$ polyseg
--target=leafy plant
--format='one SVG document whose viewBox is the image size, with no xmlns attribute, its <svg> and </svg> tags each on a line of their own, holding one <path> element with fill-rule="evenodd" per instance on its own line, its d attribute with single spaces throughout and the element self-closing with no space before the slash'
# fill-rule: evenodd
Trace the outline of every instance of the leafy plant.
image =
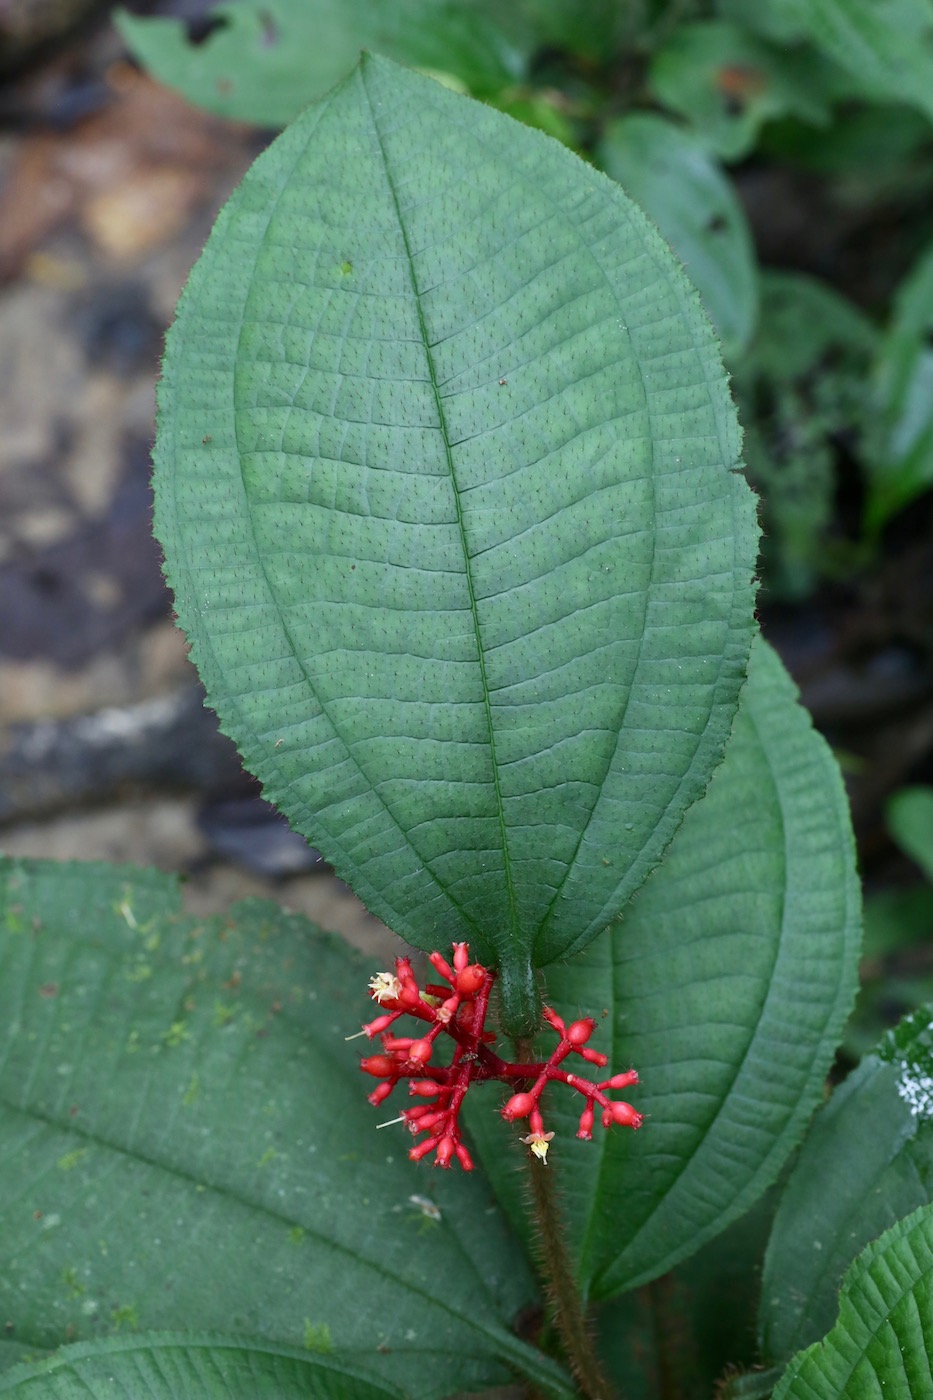
<svg viewBox="0 0 933 1400">
<path fill-rule="evenodd" d="M 507 107 L 517 84 L 533 107 L 543 45 L 563 45 L 595 111 L 599 54 L 621 41 L 617 7 L 600 5 L 598 54 L 568 5 L 530 1 L 507 16 L 479 7 L 503 38 L 462 59 L 463 6 L 424 3 L 378 44 L 447 76 L 447 86 L 374 56 L 296 119 L 259 159 L 222 213 L 184 294 L 166 347 L 156 459 L 156 524 L 179 614 L 213 706 L 272 800 L 410 947 L 391 970 L 374 968 L 332 936 L 263 902 L 205 921 L 183 915 L 174 882 L 153 872 L 4 862 L 0 951 L 1 1394 L 25 1397 L 438 1397 L 518 1380 L 536 1395 L 710 1395 L 860 1395 L 927 1364 L 927 1339 L 912 1310 L 926 1301 L 930 1018 L 917 1011 L 824 1103 L 826 1077 L 854 998 L 861 917 L 848 810 L 836 765 L 753 619 L 756 506 L 739 468 L 740 435 L 714 333 L 681 264 L 621 186 L 548 137 L 450 89 L 449 75 Z M 713 304 L 730 309 L 713 220 L 742 248 L 745 225 L 699 117 L 633 116 L 604 123 L 599 159 L 639 191 Z M 795 367 L 773 327 L 789 305 L 831 304 L 821 289 L 767 278 L 746 386 L 784 371 L 786 398 L 805 397 L 830 343 L 816 335 Z M 845 88 L 839 5 L 820 6 L 821 26 L 772 0 L 755 31 L 756 54 L 791 34 L 826 76 L 826 111 Z M 746 1308 L 763 1236 L 768 1236 L 755 1350 L 710 1343 L 709 1308 L 739 1258 Z M 633 132 L 698 174 L 710 205 L 681 210 L 638 165 Z M 645 5 L 626 34 L 658 96 L 671 53 L 697 36 L 665 32 L 663 7 Z M 299 22 L 282 6 L 230 10 L 201 57 L 209 65 L 222 44 Z M 321 91 L 269 93 L 269 74 L 220 96 L 282 100 L 281 121 Z M 749 258 L 732 343 L 750 345 L 758 296 Z M 322 44 L 313 83 L 327 86 L 346 57 Z M 787 86 L 742 139 L 779 111 L 808 116 Z M 379 1132 L 374 1107 L 400 1100 L 407 1083 L 415 1094 Z M 379 7 L 358 4 L 354 48 Z M 844 414 L 813 390 L 824 425 Z M 661 1341 L 647 1349 L 636 1329 L 648 1317 Z"/>
</svg>

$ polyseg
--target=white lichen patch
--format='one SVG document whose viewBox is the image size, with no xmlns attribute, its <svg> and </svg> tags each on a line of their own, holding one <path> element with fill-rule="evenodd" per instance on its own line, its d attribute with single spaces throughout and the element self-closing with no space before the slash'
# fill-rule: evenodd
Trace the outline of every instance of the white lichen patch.
<svg viewBox="0 0 933 1400">
<path fill-rule="evenodd" d="M 896 1082 L 897 1091 L 899 1096 L 909 1109 L 913 1116 L 925 1118 L 933 1117 L 933 1076 L 925 1072 L 918 1064 L 902 1064 Z"/>
</svg>

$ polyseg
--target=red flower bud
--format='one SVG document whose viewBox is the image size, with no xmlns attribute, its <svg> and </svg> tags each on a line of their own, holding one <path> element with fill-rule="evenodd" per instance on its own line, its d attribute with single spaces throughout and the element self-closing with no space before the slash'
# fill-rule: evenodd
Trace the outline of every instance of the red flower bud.
<svg viewBox="0 0 933 1400">
<path fill-rule="evenodd" d="M 636 1129 L 642 1126 L 643 1118 L 629 1103 L 618 1101 L 610 1104 L 608 1108 L 604 1110 L 602 1117 L 603 1125 L 608 1128 L 614 1123 Z"/>
<path fill-rule="evenodd" d="M 394 1082 L 383 1081 L 368 1097 L 368 1102 L 374 1106 L 378 1106 L 382 1102 L 390 1095 L 394 1087 Z"/>
<path fill-rule="evenodd" d="M 420 1064 L 427 1063 L 430 1059 L 432 1054 L 433 1048 L 432 1042 L 427 1039 L 422 1039 L 411 1042 L 408 1052 L 408 1061 Z"/>
<path fill-rule="evenodd" d="M 579 1052 L 583 1058 L 589 1062 L 601 1067 L 605 1067 L 608 1063 L 608 1056 L 600 1052 L 598 1052 L 588 1047 L 583 1047 Z"/>
<path fill-rule="evenodd" d="M 465 1146 L 461 1143 L 455 1144 L 455 1152 L 458 1160 L 461 1166 L 464 1171 L 471 1171 L 475 1168 L 473 1161 Z"/>
<path fill-rule="evenodd" d="M 440 1142 L 437 1148 L 436 1157 L 436 1164 L 446 1169 L 450 1168 L 455 1149 L 455 1145 L 453 1139 L 446 1135 Z"/>
<path fill-rule="evenodd" d="M 429 960 L 436 971 L 450 983 L 454 981 L 454 975 L 453 970 L 444 958 L 439 952 L 433 952 L 429 954 Z"/>
<path fill-rule="evenodd" d="M 475 995 L 481 988 L 486 978 L 486 971 L 480 964 L 472 964 L 457 973 L 455 984 L 456 990 L 463 996 L 470 997 Z"/>
<path fill-rule="evenodd" d="M 591 1017 L 574 1022 L 567 1028 L 566 1039 L 576 1048 L 583 1046 L 588 1041 L 596 1027 L 596 1023 Z"/>
<path fill-rule="evenodd" d="M 432 1097 L 437 1094 L 440 1086 L 432 1080 L 426 1079 L 421 1080 L 413 1080 L 409 1081 L 409 1093 L 414 1096 L 427 1097 Z"/>
<path fill-rule="evenodd" d="M 614 1089 L 619 1089 L 629 1087 L 639 1082 L 637 1071 L 632 1070 L 615 1075 L 598 1086 L 603 1089 L 609 1088 Z"/>
<path fill-rule="evenodd" d="M 503 1107 L 501 1111 L 503 1117 L 508 1121 L 527 1116 L 535 1106 L 535 1101 L 530 1093 L 519 1093 L 512 1096 Z"/>
<path fill-rule="evenodd" d="M 408 1155 L 409 1159 L 416 1162 L 420 1160 L 430 1152 L 437 1146 L 437 1140 L 430 1138 L 410 1148 Z"/>
<path fill-rule="evenodd" d="M 388 1028 L 398 1017 L 397 1013 L 383 1015 L 364 1025 L 362 1028 L 369 1039 L 373 1039 L 377 1035 Z"/>
<path fill-rule="evenodd" d="M 430 1106 L 425 1106 L 427 1111 L 422 1111 L 419 1117 L 414 1118 L 414 1113 L 420 1113 L 417 1109 L 403 1111 L 401 1116 L 406 1120 L 411 1131 L 415 1134 L 432 1129 L 443 1124 L 447 1117 L 446 1111 L 431 1111 Z"/>
<path fill-rule="evenodd" d="M 592 1130 L 594 1123 L 594 1109 L 592 1101 L 589 1101 L 581 1116 L 578 1132 L 576 1133 L 577 1138 L 587 1141 L 592 1140 Z"/>
<path fill-rule="evenodd" d="M 464 970 L 468 966 L 469 960 L 468 944 L 464 943 L 453 943 L 454 967 L 458 973 Z"/>
<path fill-rule="evenodd" d="M 396 1075 L 397 1065 L 393 1058 L 387 1054 L 379 1054 L 364 1058 L 360 1062 L 360 1069 L 377 1078 L 388 1078 Z"/>
</svg>

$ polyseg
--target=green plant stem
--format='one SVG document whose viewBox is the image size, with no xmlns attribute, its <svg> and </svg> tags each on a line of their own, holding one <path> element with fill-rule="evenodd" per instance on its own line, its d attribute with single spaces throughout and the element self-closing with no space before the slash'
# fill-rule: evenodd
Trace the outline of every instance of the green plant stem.
<svg viewBox="0 0 933 1400">
<path fill-rule="evenodd" d="M 549 1298 L 554 1310 L 554 1321 L 572 1373 L 587 1400 L 612 1400 L 614 1394 L 596 1352 L 592 1330 L 576 1280 L 562 1220 L 554 1180 L 554 1170 L 541 1161 L 530 1159 L 527 1167 L 538 1239 L 540 1261 Z M 534 1058 L 531 1040 L 516 1041 L 518 1061 L 529 1062 Z"/>
</svg>

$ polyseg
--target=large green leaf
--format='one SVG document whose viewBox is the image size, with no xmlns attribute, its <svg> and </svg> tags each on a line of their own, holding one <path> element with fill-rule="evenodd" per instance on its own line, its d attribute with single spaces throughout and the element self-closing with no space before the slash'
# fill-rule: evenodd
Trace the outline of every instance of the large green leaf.
<svg viewBox="0 0 933 1400">
<path fill-rule="evenodd" d="M 144 1394 L 147 1400 L 271 1400 L 400 1400 L 405 1393 L 400 1387 L 374 1383 L 367 1375 L 360 1376 L 352 1360 L 239 1338 L 159 1333 L 110 1338 L 65 1347 L 45 1361 L 17 1367 L 0 1378 L 0 1394 L 14 1400 L 136 1400 Z"/>
<path fill-rule="evenodd" d="M 167 346 L 156 458 L 157 522 L 181 619 L 213 705 L 271 798 L 390 926 L 422 948 L 464 939 L 501 968 L 508 1029 L 519 1033 L 537 1023 L 532 969 L 586 945 L 642 882 L 721 758 L 750 646 L 755 523 L 752 496 L 736 469 L 740 436 L 712 331 L 685 276 L 651 225 L 617 186 L 550 139 L 382 59 L 368 59 L 333 95 L 303 116 L 258 161 L 222 214 L 185 293 Z"/>
<path fill-rule="evenodd" d="M 747 683 L 726 754 L 703 800 L 688 813 L 668 852 L 612 933 L 572 963 L 548 971 L 548 995 L 564 1016 L 605 1016 L 592 1044 L 608 1053 L 614 1070 L 636 1066 L 642 1083 L 630 1095 L 647 1119 L 639 1133 L 596 1130 L 590 1144 L 574 1139 L 581 1103 L 565 1090 L 550 1090 L 544 1120 L 556 1132 L 549 1159 L 560 1179 L 570 1238 L 577 1242 L 580 1279 L 594 1297 L 611 1295 L 663 1274 L 744 1213 L 775 1178 L 822 1096 L 825 1077 L 854 998 L 859 946 L 859 894 L 846 798 L 834 758 L 795 699 L 795 690 L 774 653 L 760 641 L 753 650 Z M 476 1116 L 474 1132 L 483 1138 L 484 1160 L 502 1198 L 510 1200 L 509 1165 Z"/>
<path fill-rule="evenodd" d="M 745 347 L 754 330 L 758 304 L 758 282 L 752 238 L 738 195 L 716 161 L 695 135 L 658 116 L 639 112 L 608 123 L 597 151 L 598 162 L 649 215 L 684 265 L 723 341 L 724 354 L 733 355 Z"/>
<path fill-rule="evenodd" d="M 773 1400 L 924 1400 L 933 1392 L 933 1210 L 926 1206 L 900 1222 L 862 1252 L 844 1281 L 837 1322 L 828 1335 L 792 1361 L 773 1393 Z"/>
<path fill-rule="evenodd" d="M 183 20 L 169 17 L 142 17 L 120 10 L 115 23 L 134 54 L 156 78 L 182 93 L 190 102 L 224 116 L 281 127 L 335 84 L 357 63 L 362 48 L 378 51 L 403 62 L 452 75 L 481 95 L 493 91 L 524 76 L 529 38 L 519 18 L 488 0 L 299 0 L 234 0 L 214 5 L 210 15 L 216 27 L 205 38 L 193 43 Z"/>
<path fill-rule="evenodd" d="M 534 1294 L 527 1267 L 481 1180 L 418 1170 L 399 1141 L 377 1131 L 354 1049 L 343 1039 L 365 1017 L 367 965 L 339 941 L 263 902 L 241 906 L 234 915 L 205 922 L 180 916 L 175 882 L 154 872 L 37 863 L 4 867 L 0 971 L 0 1311 L 11 1339 L 39 1351 L 112 1332 L 167 1328 L 240 1333 L 272 1343 L 354 1358 L 354 1365 L 414 1396 L 445 1395 L 458 1386 L 477 1388 L 508 1376 L 507 1367 L 533 1369 L 537 1384 L 565 1397 L 563 1373 L 512 1334 L 509 1323 Z"/>
<path fill-rule="evenodd" d="M 761 1296 L 759 1326 L 764 1355 L 779 1362 L 822 1336 L 834 1321 L 842 1276 L 862 1247 L 903 1216 L 933 1199 L 933 1015 L 928 1006 L 906 1018 L 840 1087 L 818 1115 L 805 1142 L 778 1209 L 766 1257 Z"/>
</svg>

